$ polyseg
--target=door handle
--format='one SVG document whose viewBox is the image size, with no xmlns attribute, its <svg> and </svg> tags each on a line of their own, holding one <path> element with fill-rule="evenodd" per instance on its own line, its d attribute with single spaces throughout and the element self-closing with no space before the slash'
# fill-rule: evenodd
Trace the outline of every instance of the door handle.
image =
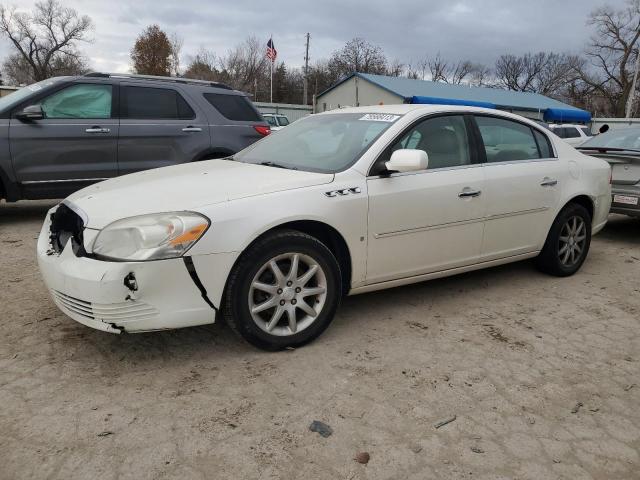
<svg viewBox="0 0 640 480">
<path fill-rule="evenodd" d="M 550 177 L 545 177 L 541 183 L 539 184 L 544 187 L 550 186 L 554 186 L 557 185 L 558 181 L 556 179 L 548 178 Z"/>
<path fill-rule="evenodd" d="M 202 128 L 198 127 L 189 126 L 181 129 L 184 132 L 201 132 L 202 130 Z"/>
<path fill-rule="evenodd" d="M 465 198 L 476 197 L 480 196 L 481 192 L 480 190 L 471 190 L 471 189 L 467 187 L 464 189 L 458 194 L 459 198 Z"/>
<path fill-rule="evenodd" d="M 93 126 L 95 127 L 88 128 L 84 131 L 87 133 L 110 133 L 110 129 L 108 128 L 104 128 L 97 126 Z"/>
</svg>

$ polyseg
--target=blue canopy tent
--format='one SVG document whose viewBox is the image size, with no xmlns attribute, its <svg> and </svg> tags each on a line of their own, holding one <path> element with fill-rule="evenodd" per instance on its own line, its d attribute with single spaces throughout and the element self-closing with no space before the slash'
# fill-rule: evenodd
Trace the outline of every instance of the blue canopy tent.
<svg viewBox="0 0 640 480">
<path fill-rule="evenodd" d="M 544 111 L 544 121 L 548 122 L 571 123 L 587 123 L 591 121 L 591 114 L 587 111 L 579 109 L 571 109 L 549 108 Z"/>
<path fill-rule="evenodd" d="M 488 102 L 468 100 L 445 98 L 422 96 L 413 96 L 408 103 L 415 104 L 427 104 L 450 105 L 471 106 L 487 108 L 491 109 L 495 109 L 498 107 L 495 104 Z"/>
</svg>

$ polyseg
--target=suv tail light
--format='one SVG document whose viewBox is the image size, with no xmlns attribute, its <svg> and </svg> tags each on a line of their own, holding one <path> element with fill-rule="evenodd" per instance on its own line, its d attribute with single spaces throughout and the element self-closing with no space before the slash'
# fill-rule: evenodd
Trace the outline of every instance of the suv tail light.
<svg viewBox="0 0 640 480">
<path fill-rule="evenodd" d="M 269 135 L 271 132 L 270 127 L 268 126 L 261 126 L 257 125 L 253 127 L 257 133 L 258 132 L 260 135 L 265 136 Z"/>
</svg>

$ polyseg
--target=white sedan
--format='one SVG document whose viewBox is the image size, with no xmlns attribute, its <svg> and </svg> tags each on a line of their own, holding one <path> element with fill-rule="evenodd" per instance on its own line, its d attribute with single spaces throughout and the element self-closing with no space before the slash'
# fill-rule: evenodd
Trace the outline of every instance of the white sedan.
<svg viewBox="0 0 640 480">
<path fill-rule="evenodd" d="M 270 350 L 299 346 L 319 336 L 331 323 L 343 295 L 369 292 L 531 258 L 541 270 L 562 277 L 576 273 L 587 256 L 592 236 L 604 227 L 611 202 L 610 168 L 606 161 L 583 155 L 535 123 L 510 113 L 470 107 L 398 105 L 351 108 L 310 116 L 228 158 L 151 170 L 109 180 L 76 192 L 50 211 L 42 228 L 37 247 L 40 270 L 56 304 L 67 315 L 85 325 L 111 333 L 151 331 L 207 324 L 223 317 L 236 332 L 256 346 Z"/>
</svg>

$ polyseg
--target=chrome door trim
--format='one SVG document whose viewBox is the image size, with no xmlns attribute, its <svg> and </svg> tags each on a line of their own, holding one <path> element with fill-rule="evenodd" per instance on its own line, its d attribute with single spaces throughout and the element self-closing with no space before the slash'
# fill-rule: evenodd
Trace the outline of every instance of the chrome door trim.
<svg viewBox="0 0 640 480">
<path fill-rule="evenodd" d="M 465 225 L 510 217 L 535 213 L 538 213 L 549 210 L 549 207 L 539 207 L 541 208 L 531 209 L 488 216 L 482 218 L 466 220 L 435 225 L 431 225 L 396 231 L 386 232 L 374 234 L 374 238 L 378 239 L 408 234 L 417 233 L 445 228 Z"/>
<path fill-rule="evenodd" d="M 103 178 L 94 178 L 72 179 L 50 180 L 28 181 L 19 182 L 22 184 L 32 184 L 55 183 L 61 183 L 78 182 L 101 181 L 107 180 L 110 178 L 107 177 Z"/>
</svg>

